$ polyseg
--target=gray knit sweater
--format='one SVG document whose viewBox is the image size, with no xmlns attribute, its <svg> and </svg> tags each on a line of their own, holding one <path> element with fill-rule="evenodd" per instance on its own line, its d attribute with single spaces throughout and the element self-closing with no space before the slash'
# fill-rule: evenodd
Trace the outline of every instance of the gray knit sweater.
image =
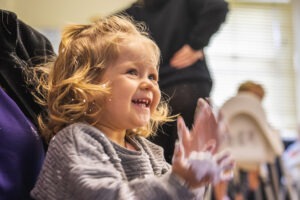
<svg viewBox="0 0 300 200">
<path fill-rule="evenodd" d="M 114 199 L 128 200 L 133 199 L 147 199 L 159 200 L 176 199 L 180 200 L 193 199 L 194 195 L 188 188 L 181 184 L 177 178 L 169 172 L 171 166 L 164 161 L 162 148 L 141 137 L 131 138 L 131 143 L 138 151 L 131 151 L 120 146 L 111 141 L 101 132 L 92 126 L 82 123 L 77 123 L 67 127 L 62 130 L 51 140 L 44 164 L 38 180 L 31 194 L 34 199 L 43 200 L 92 200 L 103 199 L 107 200 Z"/>
</svg>

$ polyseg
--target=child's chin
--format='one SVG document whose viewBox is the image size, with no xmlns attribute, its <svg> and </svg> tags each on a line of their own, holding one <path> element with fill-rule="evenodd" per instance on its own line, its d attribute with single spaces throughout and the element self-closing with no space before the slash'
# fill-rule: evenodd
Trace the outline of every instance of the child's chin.
<svg viewBox="0 0 300 200">
<path fill-rule="evenodd" d="M 145 120 L 147 121 L 142 121 L 137 124 L 137 127 L 143 127 L 148 125 L 150 121 L 151 120 Z"/>
<path fill-rule="evenodd" d="M 150 121 L 150 115 L 146 114 L 147 115 L 140 115 L 138 118 L 139 123 L 138 121 L 138 123 L 142 126 L 143 126 L 147 125 Z"/>
</svg>

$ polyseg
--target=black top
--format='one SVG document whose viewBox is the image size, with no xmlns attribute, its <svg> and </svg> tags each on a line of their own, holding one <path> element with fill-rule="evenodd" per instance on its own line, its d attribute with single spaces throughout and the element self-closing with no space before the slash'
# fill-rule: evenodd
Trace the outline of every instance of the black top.
<svg viewBox="0 0 300 200">
<path fill-rule="evenodd" d="M 0 85 L 4 88 L 6 93 L 13 99 L 29 119 L 36 124 L 36 116 L 42 109 L 34 100 L 33 96 L 32 96 L 28 87 L 25 82 L 26 78 L 24 75 L 23 70 L 28 67 L 32 67 L 38 64 L 44 63 L 48 60 L 48 56 L 53 55 L 54 53 L 52 46 L 48 39 L 43 35 L 17 18 L 16 14 L 0 9 L 0 81 Z"/>
<path fill-rule="evenodd" d="M 212 35 L 217 32 L 221 25 L 225 20 L 228 9 L 228 4 L 223 0 L 144 0 L 144 4 L 139 3 L 135 3 L 123 12 L 131 16 L 136 20 L 145 22 L 149 29 L 151 35 L 158 45 L 162 54 L 162 60 L 160 70 L 160 85 L 162 86 L 181 80 L 210 80 L 210 76 L 205 61 L 200 60 L 192 66 L 180 70 L 170 66 L 169 63 L 172 57 L 183 45 L 188 44 L 194 49 L 199 50 L 207 46 Z"/>
</svg>

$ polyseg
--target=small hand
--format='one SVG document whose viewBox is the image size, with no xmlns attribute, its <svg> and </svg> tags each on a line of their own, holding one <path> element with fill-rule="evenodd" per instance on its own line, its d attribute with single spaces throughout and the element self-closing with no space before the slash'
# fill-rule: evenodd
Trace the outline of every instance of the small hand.
<svg viewBox="0 0 300 200">
<path fill-rule="evenodd" d="M 189 45 L 185 44 L 181 49 L 177 51 L 171 59 L 170 61 L 170 65 L 174 67 L 179 69 L 184 68 L 190 66 L 196 62 L 197 60 L 202 59 L 204 58 L 203 50 L 196 50 L 192 49 Z"/>
<path fill-rule="evenodd" d="M 183 178 L 190 186 L 195 188 L 201 186 L 206 185 L 211 182 L 217 182 L 224 179 L 231 178 L 231 174 L 226 172 L 229 171 L 233 168 L 233 160 L 227 156 L 229 154 L 217 154 L 213 157 L 213 153 L 216 145 L 219 145 L 219 132 L 225 128 L 223 120 L 217 121 L 209 105 L 204 99 L 199 99 L 197 104 L 194 125 L 191 131 L 186 126 L 183 119 L 179 116 L 177 121 L 178 131 L 178 136 L 179 140 L 176 144 L 172 164 L 172 168 L 173 172 Z M 202 157 L 204 153 L 211 155 L 210 157 Z M 199 168 L 200 164 L 202 168 L 206 166 L 206 170 Z"/>
<path fill-rule="evenodd" d="M 195 139 L 199 148 L 203 148 L 205 144 L 211 141 L 212 140 L 214 141 L 216 145 L 216 151 L 219 146 L 219 134 L 218 132 L 222 124 L 221 122 L 217 121 L 211 107 L 204 99 L 200 98 L 201 99 L 198 99 L 197 105 L 195 113 L 194 122 L 191 132 L 194 136 L 195 134 Z"/>
<path fill-rule="evenodd" d="M 191 165 L 188 164 L 188 160 L 192 152 L 208 152 L 208 153 L 213 151 L 215 146 L 215 140 L 205 141 L 200 140 L 202 135 L 195 131 L 189 131 L 185 124 L 183 119 L 180 117 L 178 117 L 177 125 L 178 129 L 178 133 L 179 141 L 176 143 L 172 163 L 172 171 L 176 174 L 182 178 L 189 184 L 191 188 L 195 188 L 206 185 L 213 181 L 213 177 L 208 174 L 203 174 L 203 176 L 200 180 L 197 175 L 197 171 L 194 170 Z M 202 99 L 200 99 L 197 108 L 198 112 L 203 114 L 196 117 L 195 121 L 198 127 L 201 123 L 204 127 L 208 124 L 206 120 L 211 120 L 215 118 L 209 118 L 212 114 L 211 110 L 208 104 Z M 200 131 L 205 131 L 205 129 Z"/>
<path fill-rule="evenodd" d="M 194 170 L 193 167 L 188 165 L 188 161 L 184 156 L 184 151 L 182 145 L 178 140 L 175 145 L 175 148 L 172 163 L 172 172 L 176 175 L 183 179 L 189 187 L 190 188 L 192 189 L 208 185 L 209 184 L 213 181 L 213 177 L 212 177 L 208 174 L 203 176 L 200 180 L 197 176 L 197 171 Z"/>
<path fill-rule="evenodd" d="M 224 123 L 222 117 L 218 118 L 221 119 L 217 121 L 214 115 L 210 106 L 203 98 L 198 99 L 194 123 L 192 130 L 188 130 L 182 118 L 178 117 L 177 125 L 178 127 L 178 137 L 183 146 L 186 159 L 190 154 L 193 150 L 194 151 L 198 152 L 203 150 L 206 146 L 206 145 L 215 144 L 216 148 L 218 147 L 220 142 L 219 137 L 220 132 L 225 128 Z"/>
<path fill-rule="evenodd" d="M 174 156 L 172 162 L 172 172 L 183 179 L 190 188 L 196 188 L 207 185 L 211 183 L 216 184 L 222 181 L 227 181 L 231 179 L 233 175 L 234 162 L 229 152 L 223 151 L 213 156 L 211 151 L 214 150 L 208 145 L 204 151 L 198 152 L 193 151 L 188 158 L 184 158 L 184 151 L 181 143 L 177 142 L 175 146 Z"/>
<path fill-rule="evenodd" d="M 211 152 L 192 152 L 189 158 L 188 157 L 187 165 L 188 167 L 193 169 L 196 174 L 196 176 L 199 181 L 203 179 L 205 176 L 209 176 L 213 178 L 212 179 L 213 184 L 217 184 L 221 181 L 226 181 L 230 180 L 233 176 L 234 161 L 229 152 L 225 151 L 220 152 L 215 155 L 212 155 Z"/>
</svg>

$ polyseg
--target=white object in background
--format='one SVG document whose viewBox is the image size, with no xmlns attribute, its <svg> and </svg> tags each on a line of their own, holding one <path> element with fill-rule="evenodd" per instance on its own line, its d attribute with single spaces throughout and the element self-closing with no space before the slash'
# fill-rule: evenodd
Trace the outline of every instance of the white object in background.
<svg viewBox="0 0 300 200">
<path fill-rule="evenodd" d="M 238 165 L 256 167 L 263 163 L 270 163 L 274 162 L 276 156 L 280 156 L 283 152 L 283 144 L 277 131 L 271 128 L 268 123 L 264 110 L 260 101 L 255 95 L 250 92 L 240 92 L 240 93 L 228 100 L 221 108 L 222 113 L 225 121 L 228 124 L 229 132 L 220 148 L 229 148 L 232 155 Z"/>
</svg>

